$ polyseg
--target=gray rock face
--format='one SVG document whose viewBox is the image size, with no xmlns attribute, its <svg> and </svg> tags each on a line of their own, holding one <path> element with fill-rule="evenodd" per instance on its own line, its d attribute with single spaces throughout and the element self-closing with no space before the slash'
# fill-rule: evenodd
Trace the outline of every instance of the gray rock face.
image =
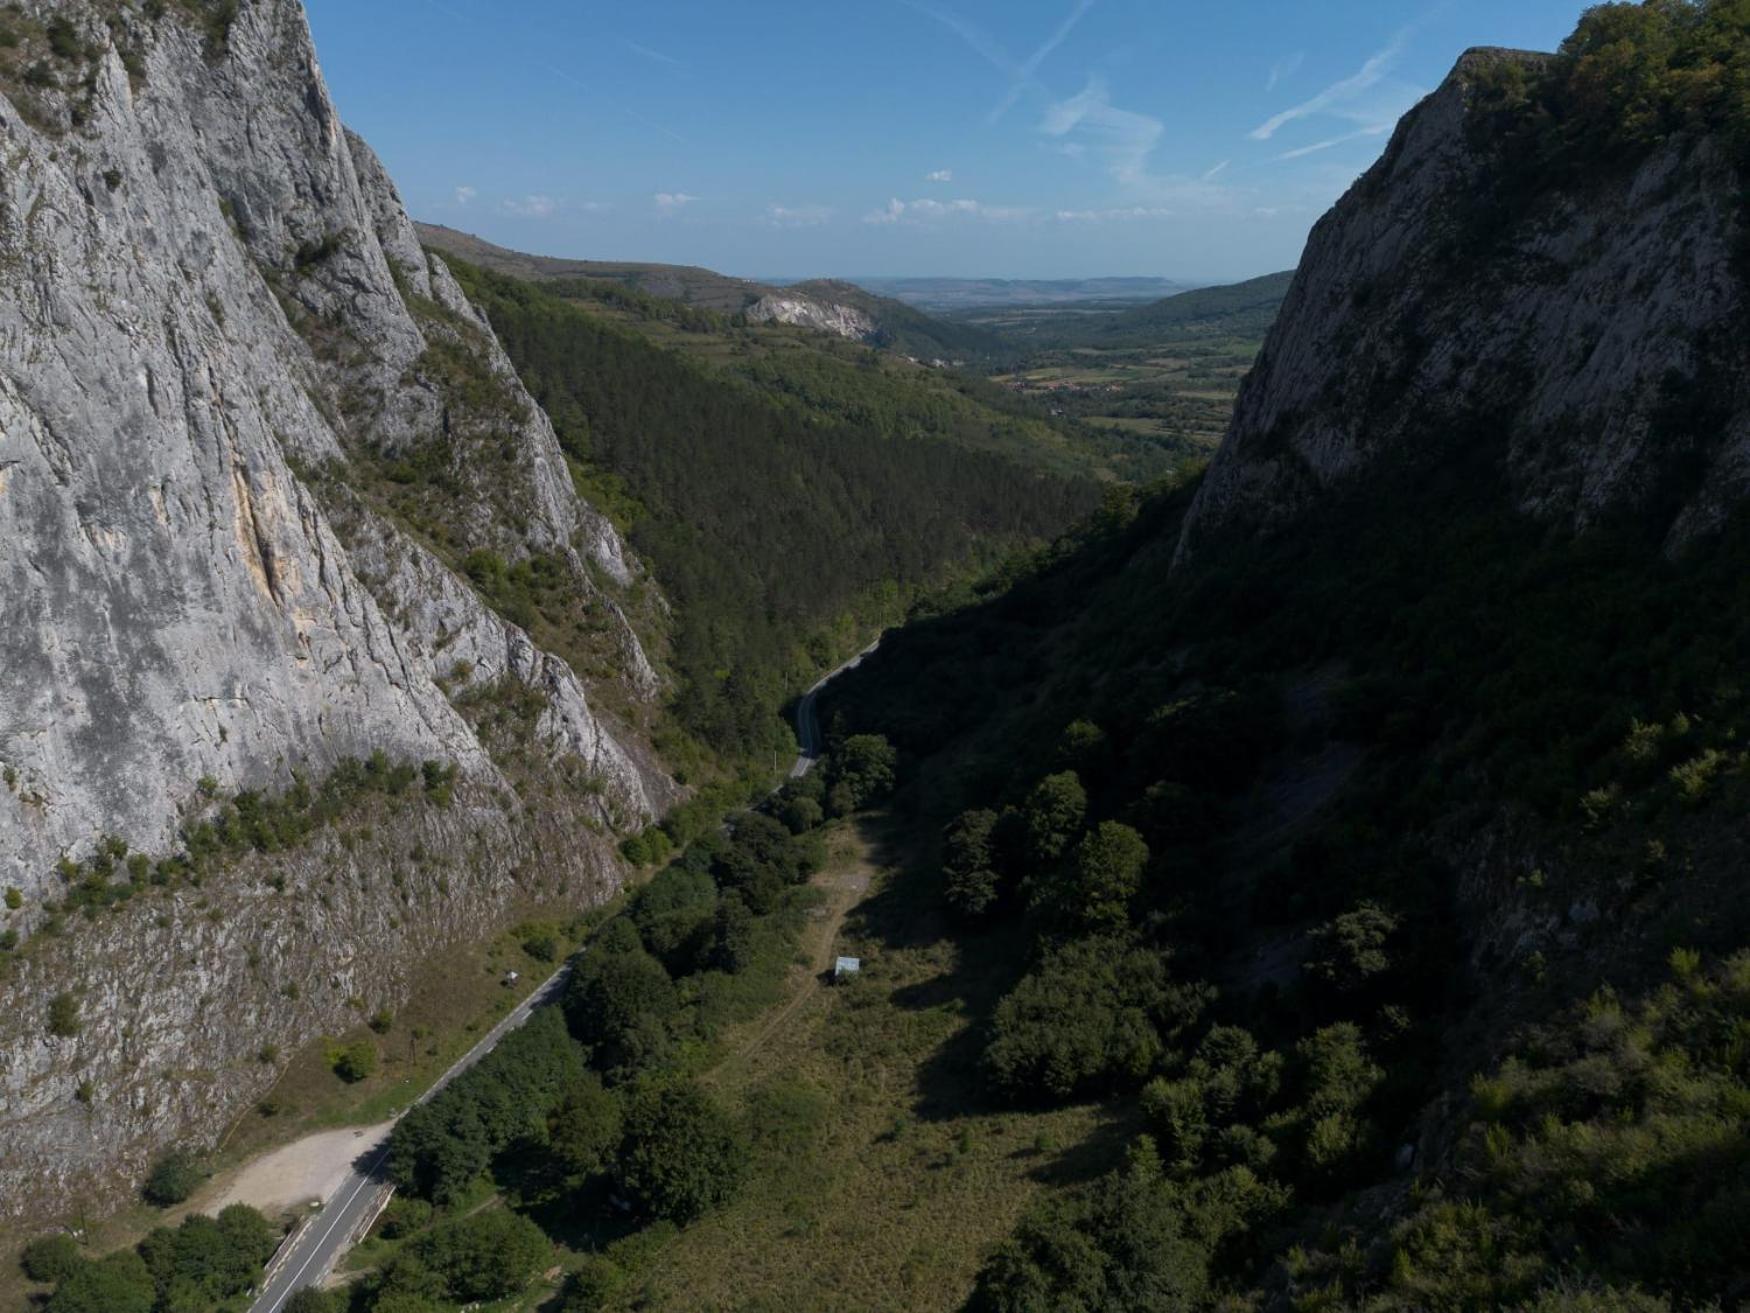
<svg viewBox="0 0 1750 1313">
<path fill-rule="evenodd" d="M 343 1004 L 353 994 L 392 1006 L 419 957 L 497 926 L 530 898 L 528 866 L 552 876 L 543 897 L 578 903 L 615 886 L 614 833 L 657 815 L 678 793 L 633 728 L 660 683 L 625 615 L 646 576 L 606 519 L 577 498 L 553 430 L 444 266 L 425 255 L 380 162 L 341 126 L 323 83 L 298 0 L 245 0 L 219 51 L 172 5 L 161 19 L 95 0 L 34 0 L 27 12 L 72 17 L 94 53 L 56 92 L 0 86 L 0 787 L 0 883 L 23 890 L 26 907 L 0 921 L 28 931 L 62 887 L 54 865 L 115 834 L 143 853 L 170 853 L 204 776 L 223 790 L 283 788 L 296 768 L 317 777 L 344 755 L 455 762 L 468 805 L 409 824 L 446 871 L 412 865 L 394 888 L 330 835 L 275 864 L 291 893 L 268 897 L 258 868 L 210 880 L 200 893 L 139 901 L 70 928 L 14 969 L 0 1026 L 0 1218 L 52 1212 L 80 1191 L 112 1192 L 167 1142 L 209 1142 L 275 1075 L 252 1057 L 268 1042 L 284 1050 L 357 1021 Z M 445 461 L 460 538 L 514 560 L 538 554 L 567 568 L 618 656 L 618 670 L 591 683 L 487 607 L 472 587 L 335 472 L 364 451 Z M 540 693 L 539 750 L 589 778 L 589 789 L 530 818 L 454 697 L 506 682 Z M 488 461 L 444 385 L 444 368 L 465 368 L 498 398 Z M 87 1025 L 77 1041 L 44 1036 L 46 1001 L 62 990 L 81 996 Z"/>
<path fill-rule="evenodd" d="M 386 611 L 420 599 L 369 591 L 293 465 L 337 460 L 350 437 L 396 452 L 433 440 L 446 424 L 440 394 L 408 379 L 431 342 L 410 302 L 427 301 L 476 326 L 488 367 L 524 407 L 507 466 L 490 472 L 516 495 L 517 526 L 495 526 L 496 500 L 482 496 L 471 509 L 509 556 L 546 550 L 628 585 L 638 570 L 606 519 L 576 499 L 553 431 L 439 261 L 427 261 L 381 165 L 341 127 L 319 76 L 300 6 L 287 0 L 244 5 L 220 62 L 207 61 L 198 35 L 168 18 L 157 24 L 138 88 L 108 45 L 85 126 L 59 135 L 31 127 L 10 102 L 0 100 L 0 140 L 9 160 L 0 184 L 0 558 L 0 759 L 16 783 L 0 794 L 0 882 L 44 894 L 56 860 L 112 832 L 147 852 L 167 848 L 199 778 L 238 788 L 283 784 L 290 768 L 383 749 L 397 756 L 454 760 L 470 773 L 492 774 L 490 761 Z M 663 790 L 603 748 L 617 802 L 628 815 L 650 815 Z M 622 620 L 626 682 L 642 697 L 655 690 L 655 674 Z M 586 739 L 609 740 L 571 678 Z M 287 310 L 331 335 L 313 345 L 292 326 Z"/>
<path fill-rule="evenodd" d="M 833 334 L 854 341 L 872 341 L 879 336 L 879 328 L 870 316 L 854 307 L 833 303 L 823 303 L 804 298 L 774 294 L 766 296 L 747 308 L 745 315 L 749 323 L 760 324 L 775 322 Z"/>
<path fill-rule="evenodd" d="M 1731 257 L 1741 242 L 1738 178 L 1711 141 L 1674 141 L 1622 179 L 1599 180 L 1582 194 L 1548 194 L 1516 210 L 1467 138 L 1464 121 L 1476 71 L 1494 60 L 1544 58 L 1504 51 L 1472 51 L 1438 91 L 1405 117 L 1384 157 L 1315 228 L 1282 313 L 1241 393 L 1229 434 L 1207 474 L 1179 545 L 1180 562 L 1224 528 L 1280 529 L 1319 497 L 1389 460 L 1417 460 L 1448 434 L 1502 443 L 1512 497 L 1522 511 L 1581 529 L 1609 513 L 1672 498 L 1673 445 L 1694 439 L 1679 412 L 1697 398 L 1706 399 L 1708 445 L 1692 450 L 1697 476 L 1677 493 L 1667 546 L 1674 551 L 1709 529 L 1750 489 L 1750 401 L 1737 338 L 1746 300 Z"/>
</svg>

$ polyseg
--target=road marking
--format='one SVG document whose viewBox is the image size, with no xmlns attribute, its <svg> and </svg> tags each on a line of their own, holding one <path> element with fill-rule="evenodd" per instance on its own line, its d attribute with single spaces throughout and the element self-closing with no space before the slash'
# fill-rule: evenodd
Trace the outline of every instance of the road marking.
<svg viewBox="0 0 1750 1313">
<path fill-rule="evenodd" d="M 284 1294 L 273 1299 L 264 1313 L 276 1313 L 286 1297 L 301 1288 L 298 1284 L 313 1261 L 321 1254 L 323 1244 L 333 1233 L 335 1227 L 344 1219 L 346 1211 L 356 1199 L 360 1191 L 370 1184 L 376 1170 L 389 1155 L 386 1149 L 371 1166 L 367 1174 L 363 1175 L 346 1200 L 336 1209 L 334 1218 L 322 1232 L 312 1253 L 290 1278 Z"/>
</svg>

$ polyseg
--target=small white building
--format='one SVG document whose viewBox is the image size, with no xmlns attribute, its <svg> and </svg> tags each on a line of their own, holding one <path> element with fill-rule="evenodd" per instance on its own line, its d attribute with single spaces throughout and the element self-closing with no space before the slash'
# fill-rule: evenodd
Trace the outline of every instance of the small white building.
<svg viewBox="0 0 1750 1313">
<path fill-rule="evenodd" d="M 842 981 L 860 974 L 861 968 L 861 960 L 855 957 L 841 956 L 836 959 L 833 975 L 835 981 Z"/>
</svg>

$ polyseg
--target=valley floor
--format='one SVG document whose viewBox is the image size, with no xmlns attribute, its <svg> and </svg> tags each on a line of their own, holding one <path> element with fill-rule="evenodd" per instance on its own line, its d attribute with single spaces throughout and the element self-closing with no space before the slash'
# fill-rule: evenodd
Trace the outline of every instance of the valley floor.
<svg viewBox="0 0 1750 1313">
<path fill-rule="evenodd" d="M 755 1176 L 738 1202 L 657 1244 L 651 1235 L 621 1243 L 641 1250 L 620 1308 L 675 1310 L 949 1310 L 962 1306 L 986 1250 L 1006 1236 L 1034 1196 L 1047 1185 L 1088 1178 L 1110 1166 L 1128 1133 L 1101 1107 L 1081 1106 L 1044 1113 L 984 1110 L 976 1058 L 980 1045 L 974 1021 L 1009 984 L 1021 943 L 998 934 L 975 946 L 956 946 L 934 924 L 934 901 L 923 878 L 890 846 L 898 827 L 878 818 L 834 830 L 829 864 L 816 881 L 829 899 L 810 925 L 784 1002 L 728 1040 L 726 1057 L 705 1079 L 732 1108 L 760 1108 L 766 1132 L 755 1146 Z M 838 953 L 862 957 L 861 979 L 829 985 L 826 968 Z"/>
</svg>

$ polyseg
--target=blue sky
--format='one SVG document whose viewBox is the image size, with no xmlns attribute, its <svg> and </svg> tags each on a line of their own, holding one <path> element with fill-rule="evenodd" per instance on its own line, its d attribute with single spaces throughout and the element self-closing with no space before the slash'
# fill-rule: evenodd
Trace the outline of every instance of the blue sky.
<svg viewBox="0 0 1750 1313">
<path fill-rule="evenodd" d="M 1439 82 L 1463 48 L 1480 43 L 1552 49 L 1576 22 L 1581 0 L 846 0 L 305 0 L 324 69 L 344 116 L 383 156 L 413 213 L 519 249 L 572 257 L 695 263 L 746 276 L 937 275 L 1051 277 L 1139 274 L 1223 282 L 1293 265 L 1312 223 L 1382 151 L 1396 117 Z"/>
</svg>

